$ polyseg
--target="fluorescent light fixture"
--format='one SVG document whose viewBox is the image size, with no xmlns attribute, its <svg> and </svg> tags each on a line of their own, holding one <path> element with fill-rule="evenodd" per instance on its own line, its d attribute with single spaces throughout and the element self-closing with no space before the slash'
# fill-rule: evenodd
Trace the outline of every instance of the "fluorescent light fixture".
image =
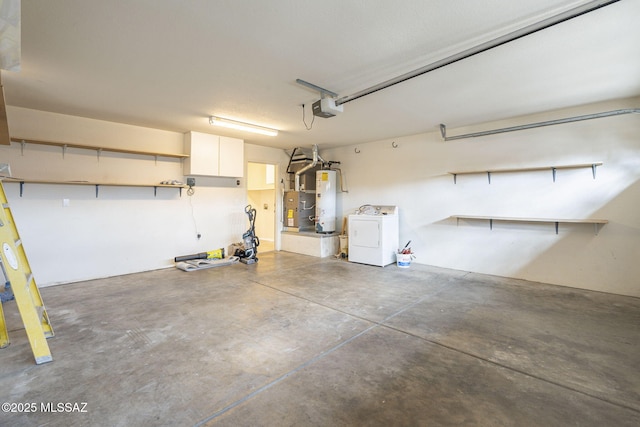
<svg viewBox="0 0 640 427">
<path fill-rule="evenodd" d="M 211 125 L 225 127 L 233 129 L 251 132 L 265 135 L 270 136 L 277 136 L 278 132 L 277 130 L 233 120 L 221 118 L 216 116 L 210 116 L 209 121 Z"/>
</svg>

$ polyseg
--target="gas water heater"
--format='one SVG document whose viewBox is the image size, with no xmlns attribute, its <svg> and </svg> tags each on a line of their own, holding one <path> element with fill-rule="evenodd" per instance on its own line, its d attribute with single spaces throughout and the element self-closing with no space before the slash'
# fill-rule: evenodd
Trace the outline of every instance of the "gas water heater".
<svg viewBox="0 0 640 427">
<path fill-rule="evenodd" d="M 337 175 L 335 170 L 320 170 L 316 172 L 316 233 L 331 233 L 336 231 L 336 187 Z"/>
</svg>

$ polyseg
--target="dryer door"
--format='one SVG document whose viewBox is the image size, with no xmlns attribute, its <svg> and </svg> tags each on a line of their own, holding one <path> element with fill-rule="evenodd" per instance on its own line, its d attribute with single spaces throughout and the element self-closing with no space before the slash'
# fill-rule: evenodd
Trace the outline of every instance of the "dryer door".
<svg viewBox="0 0 640 427">
<path fill-rule="evenodd" d="M 376 219 L 366 219 L 354 218 L 350 221 L 349 228 L 349 242 L 354 246 L 372 248 L 378 248 L 380 245 L 380 222 Z"/>
</svg>

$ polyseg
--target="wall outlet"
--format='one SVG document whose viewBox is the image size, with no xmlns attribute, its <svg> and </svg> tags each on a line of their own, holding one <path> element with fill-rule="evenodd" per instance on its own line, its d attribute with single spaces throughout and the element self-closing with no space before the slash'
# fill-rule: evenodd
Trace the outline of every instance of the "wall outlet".
<svg viewBox="0 0 640 427">
<path fill-rule="evenodd" d="M 187 185 L 191 187 L 195 186 L 195 178 L 189 177 L 187 179 Z"/>
<path fill-rule="evenodd" d="M 69 207 L 70 205 L 70 199 L 66 198 L 64 198 L 62 202 L 62 206 L 65 207 Z"/>
</svg>

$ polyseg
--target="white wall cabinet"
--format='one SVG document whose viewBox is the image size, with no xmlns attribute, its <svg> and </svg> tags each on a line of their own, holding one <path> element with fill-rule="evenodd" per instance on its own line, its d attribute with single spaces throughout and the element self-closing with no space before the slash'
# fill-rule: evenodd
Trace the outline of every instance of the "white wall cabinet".
<svg viewBox="0 0 640 427">
<path fill-rule="evenodd" d="M 219 136 L 195 132 L 186 132 L 184 138 L 185 152 L 190 156 L 184 161 L 183 170 L 184 175 L 194 175 L 219 176 Z"/>
<path fill-rule="evenodd" d="M 220 136 L 219 143 L 219 176 L 236 177 L 243 177 L 244 173 L 244 141 L 240 139 Z"/>
<path fill-rule="evenodd" d="M 242 177 L 244 169 L 244 141 L 239 139 L 196 132 L 186 132 L 184 137 L 185 151 L 189 156 L 184 162 L 183 173 L 185 176 L 190 175 L 211 176 Z"/>
</svg>

